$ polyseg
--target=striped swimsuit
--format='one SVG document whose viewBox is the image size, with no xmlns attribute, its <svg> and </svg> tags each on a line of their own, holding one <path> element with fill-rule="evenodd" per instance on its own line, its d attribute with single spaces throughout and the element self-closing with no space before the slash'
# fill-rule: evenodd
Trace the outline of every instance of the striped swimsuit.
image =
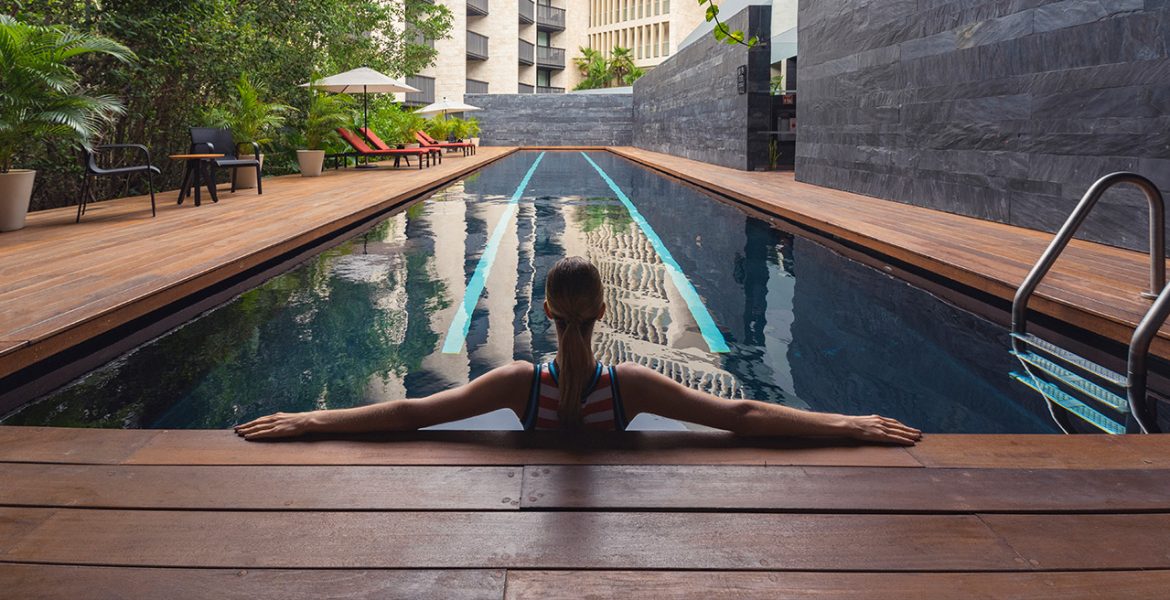
<svg viewBox="0 0 1170 600">
<path fill-rule="evenodd" d="M 628 423 L 622 406 L 615 368 L 598 363 L 591 380 L 582 399 L 581 415 L 584 429 L 598 431 L 624 431 Z M 559 430 L 558 407 L 560 397 L 557 380 L 557 371 L 555 363 L 535 364 L 533 381 L 528 404 L 522 421 L 525 430 Z"/>
</svg>

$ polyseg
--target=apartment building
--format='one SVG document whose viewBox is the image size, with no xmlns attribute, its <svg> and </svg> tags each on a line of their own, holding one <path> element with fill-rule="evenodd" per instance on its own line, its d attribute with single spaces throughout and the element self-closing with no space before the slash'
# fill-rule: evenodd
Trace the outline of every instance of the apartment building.
<svg viewBox="0 0 1170 600">
<path fill-rule="evenodd" d="M 405 95 L 406 104 L 419 106 L 443 99 L 460 100 L 468 93 L 562 93 L 576 86 L 581 79 L 573 63 L 581 47 L 593 47 L 608 55 L 615 45 L 632 48 L 637 66 L 652 68 L 670 55 L 688 33 L 703 21 L 703 10 L 692 0 L 493 0 L 434 0 L 452 9 L 454 16 L 452 34 L 446 39 L 428 41 L 438 52 L 436 64 L 405 80 L 421 92 Z"/>
<path fill-rule="evenodd" d="M 586 46 L 602 51 L 608 58 L 614 47 L 630 48 L 633 54 L 635 65 L 645 69 L 650 69 L 659 64 L 671 55 L 690 32 L 705 21 L 705 8 L 692 0 L 603 0 L 577 0 L 589 4 L 589 18 Z"/>
</svg>

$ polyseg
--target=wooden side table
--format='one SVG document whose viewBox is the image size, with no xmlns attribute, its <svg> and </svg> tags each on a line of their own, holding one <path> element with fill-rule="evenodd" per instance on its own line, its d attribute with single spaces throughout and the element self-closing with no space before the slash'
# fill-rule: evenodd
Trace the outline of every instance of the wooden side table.
<svg viewBox="0 0 1170 600">
<path fill-rule="evenodd" d="M 218 199 L 215 182 L 207 170 L 207 161 L 225 157 L 225 154 L 174 154 L 169 157 L 174 160 L 182 160 L 186 162 L 186 168 L 178 199 L 178 204 L 182 204 L 188 193 L 189 186 L 194 185 L 194 206 L 201 206 L 201 187 L 205 184 L 212 200 L 217 203 Z"/>
</svg>

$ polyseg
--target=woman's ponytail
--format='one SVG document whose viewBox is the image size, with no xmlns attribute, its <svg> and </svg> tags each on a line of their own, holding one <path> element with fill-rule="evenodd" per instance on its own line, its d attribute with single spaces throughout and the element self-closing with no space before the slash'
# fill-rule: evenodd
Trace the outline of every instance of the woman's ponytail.
<svg viewBox="0 0 1170 600">
<path fill-rule="evenodd" d="M 582 332 L 584 324 L 568 320 L 564 326 L 558 350 L 558 388 L 560 396 L 558 408 L 558 417 L 563 429 L 577 429 L 581 427 L 581 410 L 583 395 L 588 391 L 584 389 L 594 374 L 596 362 L 590 342 Z"/>
<path fill-rule="evenodd" d="M 550 271 L 545 286 L 546 311 L 556 324 L 558 336 L 557 373 L 557 386 L 559 391 L 558 418 L 563 429 L 579 429 L 582 425 L 581 409 L 584 395 L 590 391 L 586 389 L 597 367 L 591 341 L 594 323 L 604 312 L 603 289 L 599 272 L 588 260 L 578 257 L 568 257 L 557 262 Z"/>
</svg>

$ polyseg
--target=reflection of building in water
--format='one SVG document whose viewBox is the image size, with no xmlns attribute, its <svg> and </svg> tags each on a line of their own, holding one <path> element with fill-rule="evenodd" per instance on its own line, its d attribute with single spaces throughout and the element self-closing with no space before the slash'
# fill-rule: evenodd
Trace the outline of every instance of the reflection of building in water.
<svg viewBox="0 0 1170 600">
<path fill-rule="evenodd" d="M 669 280 L 665 267 L 650 241 L 628 217 L 606 211 L 599 216 L 592 205 L 561 204 L 566 222 L 575 225 L 566 227 L 562 239 L 566 256 L 581 255 L 598 266 L 605 289 L 606 315 L 595 331 L 595 349 L 599 360 L 607 364 L 634 362 L 656 370 L 685 385 L 724 397 L 743 397 L 744 393 L 735 376 L 720 367 L 718 355 L 710 353 L 687 306 Z"/>
</svg>

